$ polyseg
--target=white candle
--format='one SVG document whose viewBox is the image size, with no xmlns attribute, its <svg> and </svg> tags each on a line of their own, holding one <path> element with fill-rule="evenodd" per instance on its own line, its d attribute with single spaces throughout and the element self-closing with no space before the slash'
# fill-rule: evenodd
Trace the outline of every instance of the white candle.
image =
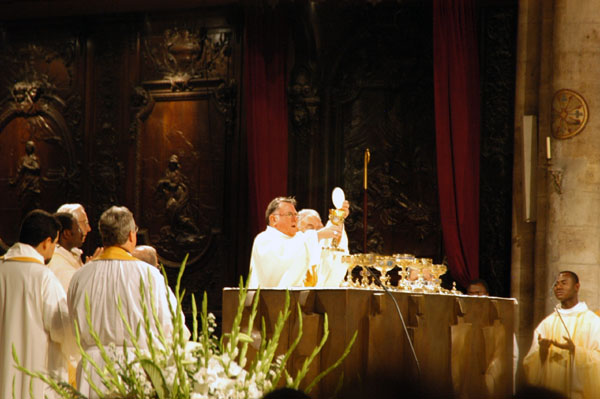
<svg viewBox="0 0 600 399">
<path fill-rule="evenodd" d="M 546 139 L 546 156 L 548 160 L 550 160 L 552 156 L 551 155 L 551 140 L 550 136 L 547 136 Z"/>
</svg>

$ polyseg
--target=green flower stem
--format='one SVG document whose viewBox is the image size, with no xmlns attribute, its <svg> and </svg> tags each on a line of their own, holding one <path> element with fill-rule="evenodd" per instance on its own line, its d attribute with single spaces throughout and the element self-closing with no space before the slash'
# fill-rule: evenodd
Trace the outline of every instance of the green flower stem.
<svg viewBox="0 0 600 399">
<path fill-rule="evenodd" d="M 295 350 L 299 343 L 303 334 L 303 320 L 301 308 L 299 303 L 297 304 L 298 318 L 298 333 L 295 339 L 292 344 L 288 349 L 282 360 L 280 365 L 276 371 L 273 380 L 273 386 L 277 385 L 281 377 L 282 371 L 284 370 L 288 360 L 291 356 L 294 350 Z"/>
<path fill-rule="evenodd" d="M 302 367 L 296 376 L 292 385 L 293 388 L 298 389 L 301 382 L 304 378 L 309 369 L 311 363 L 321 350 L 328 338 L 329 334 L 328 321 L 328 317 L 326 313 L 324 316 L 324 329 L 323 336 L 320 343 L 305 360 Z"/>
<path fill-rule="evenodd" d="M 90 335 L 93 339 L 100 352 L 100 354 L 104 362 L 105 369 L 108 371 L 109 377 L 102 371 L 101 375 L 103 380 L 109 380 L 112 384 L 106 386 L 116 388 L 120 394 L 127 394 L 125 387 L 120 382 L 118 373 L 116 371 L 114 362 L 108 355 L 99 337 L 92 324 L 91 317 L 91 311 L 88 294 L 86 293 L 85 297 L 86 319 L 88 326 Z"/>
<path fill-rule="evenodd" d="M 135 335 L 133 331 L 127 320 L 122 308 L 122 302 L 120 297 L 117 298 L 117 308 L 131 341 L 135 350 L 136 357 L 143 357 L 139 344 L 138 339 L 139 334 Z"/>
<path fill-rule="evenodd" d="M 260 292 L 260 288 L 258 288 L 255 293 L 253 300 L 252 308 L 249 316 L 248 321 L 246 332 L 248 336 L 252 337 L 252 331 L 254 323 L 255 318 L 258 312 L 258 307 Z M 249 342 L 243 342 L 240 351 L 239 358 L 238 362 L 241 367 L 245 367 L 247 361 L 246 356 L 248 348 Z M 244 286 L 242 279 L 240 282 L 240 286 Z M 244 304 L 246 298 L 244 295 Z"/>
<path fill-rule="evenodd" d="M 198 328 L 197 311 L 197 307 L 195 297 L 193 293 L 190 295 L 192 296 L 191 300 L 192 306 L 192 318 L 193 326 L 192 337 L 192 341 L 197 341 L 198 335 Z"/>
<path fill-rule="evenodd" d="M 312 389 L 319 381 L 333 370 L 338 367 L 349 354 L 358 335 L 358 331 L 355 331 L 348 345 L 345 349 L 343 353 L 337 361 L 324 370 L 318 375 L 313 380 L 305 389 L 306 393 L 310 393 Z"/>
</svg>

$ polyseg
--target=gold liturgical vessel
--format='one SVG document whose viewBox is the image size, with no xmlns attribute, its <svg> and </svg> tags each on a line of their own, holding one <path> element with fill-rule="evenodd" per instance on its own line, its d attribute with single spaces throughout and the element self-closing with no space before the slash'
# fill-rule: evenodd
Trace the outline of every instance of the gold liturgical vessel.
<svg viewBox="0 0 600 399">
<path fill-rule="evenodd" d="M 334 205 L 336 209 L 329 209 L 329 219 L 331 223 L 337 226 L 343 225 L 345 220 L 346 214 L 342 208 L 345 200 L 345 196 L 344 191 L 339 187 L 335 187 L 332 193 L 332 200 Z M 341 235 L 332 239 L 332 249 L 337 249 L 341 238 Z"/>
</svg>

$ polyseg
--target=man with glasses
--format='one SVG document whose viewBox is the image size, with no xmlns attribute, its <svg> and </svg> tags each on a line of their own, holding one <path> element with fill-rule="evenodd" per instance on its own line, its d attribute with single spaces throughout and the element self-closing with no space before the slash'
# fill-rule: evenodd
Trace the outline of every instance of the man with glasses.
<svg viewBox="0 0 600 399">
<path fill-rule="evenodd" d="M 296 202 L 294 198 L 288 197 L 277 197 L 270 202 L 265 213 L 267 225 L 266 230 L 258 234 L 254 241 L 250 263 L 249 288 L 285 288 L 297 286 L 313 286 L 317 284 L 316 267 L 320 260 L 320 251 L 319 240 L 341 236 L 342 226 L 330 226 L 316 230 L 298 231 L 298 215 L 295 208 Z"/>
<path fill-rule="evenodd" d="M 28 369 L 64 381 L 66 377 L 66 365 L 64 361 L 77 353 L 77 347 L 72 333 L 65 292 L 56 277 L 45 265 L 51 258 L 58 240 L 60 223 L 53 215 L 41 210 L 33 210 L 25 216 L 21 225 L 18 242 L 11 247 L 0 261 L 0 329 L 0 398 L 55 398 L 53 391 L 39 379 L 30 377 L 15 368 L 12 353 L 13 348 L 22 365 Z"/>
</svg>

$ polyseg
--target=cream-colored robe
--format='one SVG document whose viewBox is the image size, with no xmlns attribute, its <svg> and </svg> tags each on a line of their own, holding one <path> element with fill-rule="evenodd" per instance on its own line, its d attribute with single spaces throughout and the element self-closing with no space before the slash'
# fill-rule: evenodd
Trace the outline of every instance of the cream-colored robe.
<svg viewBox="0 0 600 399">
<path fill-rule="evenodd" d="M 172 334 L 172 320 L 169 310 L 167 296 L 175 309 L 176 303 L 174 295 L 164 282 L 164 278 L 158 269 L 135 258 L 119 247 L 108 247 L 97 259 L 90 262 L 76 272 L 71 280 L 68 292 L 68 303 L 71 316 L 78 323 L 81 333 L 81 343 L 88 354 L 102 366 L 103 361 L 86 322 L 85 297 L 87 293 L 91 307 L 91 318 L 92 324 L 104 347 L 113 344 L 120 350 L 125 340 L 131 349 L 132 346 L 129 335 L 118 311 L 117 302 L 120 297 L 126 319 L 135 332 L 138 323 L 143 322 L 143 311 L 140 292 L 140 281 L 144 281 L 146 305 L 150 308 L 150 300 L 155 303 L 159 323 L 168 339 Z M 90 399 L 99 397 L 90 387 L 85 375 L 82 371 L 80 360 L 77 372 L 77 382 L 79 391 Z M 147 338 L 145 329 L 141 328 L 138 342 L 141 348 L 147 348 Z M 104 387 L 99 378 L 90 368 L 94 383 L 102 389 Z M 157 330 L 153 320 L 151 320 L 151 330 L 155 335 Z M 153 287 L 153 296 L 150 298 L 150 283 Z"/>
<path fill-rule="evenodd" d="M 562 392 L 573 399 L 580 398 L 587 398 L 591 399 L 600 398 L 600 317 L 588 309 L 584 302 L 580 302 L 571 309 L 558 309 L 575 345 L 574 365 L 571 372 L 571 361 L 569 351 L 551 345 L 545 362 L 541 363 L 538 341 L 538 336 L 563 343 L 567 333 L 556 311 L 545 318 L 534 331 L 533 341 L 530 351 L 524 359 L 523 363 L 528 383 Z"/>
<path fill-rule="evenodd" d="M 0 263 L 0 398 L 12 398 L 13 376 L 15 380 L 15 398 L 29 398 L 30 378 L 15 368 L 12 353 L 12 344 L 22 365 L 30 370 L 46 373 L 59 380 L 67 381 L 66 366 L 63 360 L 77 353 L 77 349 L 70 323 L 65 292 L 55 275 L 45 266 L 43 257 L 30 245 L 18 243 L 10 248 Z M 33 398 L 57 397 L 43 381 L 33 379 Z"/>
<path fill-rule="evenodd" d="M 81 250 L 77 248 L 74 248 L 70 251 L 59 245 L 57 245 L 54 253 L 48 265 L 50 269 L 56 276 L 60 282 L 66 293 L 68 289 L 70 281 L 75 272 L 83 266 L 81 259 Z M 68 363 L 69 383 L 74 386 L 76 385 L 75 372 L 76 368 L 81 356 L 80 356 L 78 352 L 77 356 L 65 361 Z"/>
<path fill-rule="evenodd" d="M 298 232 L 293 236 L 289 236 L 268 225 L 266 230 L 258 234 L 254 241 L 250 263 L 249 288 L 254 289 L 258 287 L 265 288 L 286 288 L 303 285 L 304 280 L 310 267 L 319 264 L 320 251 L 318 243 L 317 232 L 313 230 Z"/>
<path fill-rule="evenodd" d="M 67 293 L 70 281 L 73 275 L 83 264 L 80 257 L 71 251 L 69 251 L 62 247 L 57 245 L 56 249 L 48 266 L 52 272 L 56 275 Z"/>
<path fill-rule="evenodd" d="M 321 255 L 319 264 L 317 268 L 317 273 L 318 277 L 316 285 L 318 287 L 339 287 L 344 280 L 348 266 L 342 262 L 342 256 L 349 254 L 348 245 L 348 238 L 345 229 L 343 229 L 339 243 L 336 249 L 333 249 L 332 244 L 333 238 L 318 241 L 321 248 Z M 328 227 L 332 225 L 330 221 L 328 221 L 326 227 Z"/>
</svg>

